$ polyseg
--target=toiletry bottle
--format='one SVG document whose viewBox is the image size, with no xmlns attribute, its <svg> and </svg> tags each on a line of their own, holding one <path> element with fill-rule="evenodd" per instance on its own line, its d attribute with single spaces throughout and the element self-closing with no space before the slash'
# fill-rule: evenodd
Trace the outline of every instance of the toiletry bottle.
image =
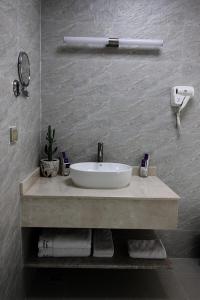
<svg viewBox="0 0 200 300">
<path fill-rule="evenodd" d="M 144 156 L 143 160 L 142 158 L 140 169 L 139 174 L 141 177 L 146 177 L 148 176 L 149 160 L 149 154 L 146 153 Z"/>
<path fill-rule="evenodd" d="M 144 155 L 145 165 L 148 169 L 149 166 L 149 162 L 150 158 L 149 154 L 145 153 Z"/>
<path fill-rule="evenodd" d="M 148 173 L 147 174 L 147 169 L 145 165 L 145 161 L 146 160 L 142 159 L 140 168 L 140 172 L 139 173 L 140 177 L 147 177 Z"/>
<path fill-rule="evenodd" d="M 65 151 L 64 151 L 60 153 L 60 157 L 61 175 L 64 176 L 68 176 L 70 172 L 70 164 L 67 156 Z"/>
</svg>

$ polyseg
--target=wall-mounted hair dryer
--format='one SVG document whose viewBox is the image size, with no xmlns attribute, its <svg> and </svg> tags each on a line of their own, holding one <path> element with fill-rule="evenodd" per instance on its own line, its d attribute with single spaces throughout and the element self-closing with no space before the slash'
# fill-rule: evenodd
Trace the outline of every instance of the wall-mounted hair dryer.
<svg viewBox="0 0 200 300">
<path fill-rule="evenodd" d="M 176 115 L 177 127 L 179 131 L 180 129 L 180 115 L 181 111 L 185 108 L 189 101 L 189 100 L 193 98 L 194 94 L 194 88 L 191 86 L 176 86 L 172 88 L 171 93 L 171 106 L 176 108 Z"/>
</svg>

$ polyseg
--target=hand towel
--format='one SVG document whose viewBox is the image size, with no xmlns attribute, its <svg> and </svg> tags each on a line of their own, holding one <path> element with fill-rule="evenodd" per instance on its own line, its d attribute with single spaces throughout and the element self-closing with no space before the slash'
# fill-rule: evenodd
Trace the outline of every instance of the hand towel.
<svg viewBox="0 0 200 300">
<path fill-rule="evenodd" d="M 166 251 L 163 245 L 161 240 L 129 240 L 128 243 L 128 249 L 129 255 L 131 258 L 135 258 L 154 259 L 166 259 L 167 257 Z"/>
<path fill-rule="evenodd" d="M 39 236 L 38 248 L 55 248 L 59 249 L 59 248 L 63 249 L 67 248 L 68 249 L 76 249 L 80 248 L 82 249 L 87 248 L 85 249 L 91 248 L 91 229 L 67 229 L 65 230 L 61 229 L 53 230 L 45 229 L 42 233 L 40 237 Z"/>
<path fill-rule="evenodd" d="M 94 230 L 93 231 L 93 256 L 96 257 L 113 257 L 114 253 L 114 247 L 113 243 L 112 234 L 111 230 L 105 229 L 96 229 Z"/>
</svg>

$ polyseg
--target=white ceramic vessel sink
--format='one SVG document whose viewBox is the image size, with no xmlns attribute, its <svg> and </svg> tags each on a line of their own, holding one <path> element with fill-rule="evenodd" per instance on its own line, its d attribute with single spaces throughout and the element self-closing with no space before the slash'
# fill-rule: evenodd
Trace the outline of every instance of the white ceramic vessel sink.
<svg viewBox="0 0 200 300">
<path fill-rule="evenodd" d="M 108 189 L 112 189 L 121 188 L 127 186 L 130 182 L 132 174 L 132 167 L 128 165 L 124 164 L 114 163 L 106 163 L 86 162 L 81 163 L 77 163 L 70 166 L 70 173 L 73 183 L 78 186 L 86 188 Z"/>
</svg>

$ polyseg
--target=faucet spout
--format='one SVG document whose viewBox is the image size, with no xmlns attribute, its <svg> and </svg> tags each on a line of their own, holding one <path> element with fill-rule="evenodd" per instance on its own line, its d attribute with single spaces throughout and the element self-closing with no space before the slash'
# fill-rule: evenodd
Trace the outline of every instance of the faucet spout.
<svg viewBox="0 0 200 300">
<path fill-rule="evenodd" d="M 98 157 L 97 158 L 98 162 L 103 162 L 103 144 L 104 143 L 100 142 L 98 144 Z"/>
</svg>

